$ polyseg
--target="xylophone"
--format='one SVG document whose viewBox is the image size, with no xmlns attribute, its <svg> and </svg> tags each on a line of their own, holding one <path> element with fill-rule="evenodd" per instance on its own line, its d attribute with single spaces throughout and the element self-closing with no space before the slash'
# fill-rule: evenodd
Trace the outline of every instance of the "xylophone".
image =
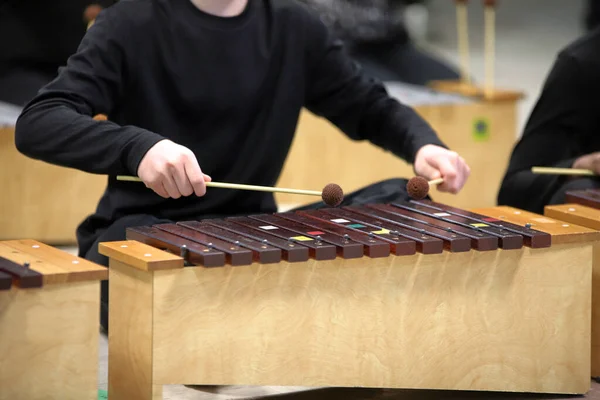
<svg viewBox="0 0 600 400">
<path fill-rule="evenodd" d="M 591 314 L 592 244 L 600 235 L 592 230 L 573 226 L 551 233 L 427 200 L 209 219 L 128 228 L 126 241 L 100 243 L 99 251 L 108 257 L 110 278 L 109 399 L 162 399 L 162 386 L 173 384 L 373 387 L 585 394 L 589 390 Z"/>
<path fill-rule="evenodd" d="M 516 224 L 528 224 L 536 229 L 553 235 L 553 246 L 557 246 L 557 241 L 566 245 L 576 245 L 584 255 L 585 260 L 579 260 L 586 264 L 592 261 L 593 268 L 592 289 L 592 314 L 591 319 L 592 323 L 591 330 L 592 334 L 591 341 L 591 376 L 595 377 L 600 375 L 600 300 L 596 295 L 600 292 L 600 288 L 597 276 L 600 266 L 596 260 L 598 256 L 599 234 L 596 230 L 571 218 L 565 218 L 559 213 L 553 212 L 554 206 L 550 206 L 546 208 L 543 216 L 511 207 L 498 207 L 486 209 L 475 209 L 476 212 Z M 591 242 L 592 252 L 587 251 Z"/>
<path fill-rule="evenodd" d="M 569 224 L 575 224 L 595 230 L 600 232 L 600 190 L 580 190 L 566 193 L 566 204 L 546 206 L 544 212 L 546 216 L 562 221 Z M 592 334 L 592 376 L 596 377 L 600 377 L 600 245 L 596 244 L 594 248 L 593 261 L 594 266 L 593 279 L 593 308 L 592 321 L 593 325 Z"/>
<path fill-rule="evenodd" d="M 33 240 L 0 241 L 0 400 L 29 399 L 66 399 L 97 400 L 99 331 L 98 312 L 100 305 L 100 281 L 108 278 L 108 269 Z"/>
</svg>

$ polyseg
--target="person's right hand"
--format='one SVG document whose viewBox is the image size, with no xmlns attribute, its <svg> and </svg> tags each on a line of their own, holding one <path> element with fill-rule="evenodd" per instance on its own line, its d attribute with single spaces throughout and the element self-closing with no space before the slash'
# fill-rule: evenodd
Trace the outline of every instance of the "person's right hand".
<svg viewBox="0 0 600 400">
<path fill-rule="evenodd" d="M 600 174 L 600 152 L 591 153 L 577 158 L 573 164 L 572 168 L 577 169 L 584 169 L 593 171 L 596 174 Z"/>
<path fill-rule="evenodd" d="M 194 153 L 186 147 L 177 144 L 169 140 L 162 140 L 154 145 L 145 155 L 140 162 L 138 169 L 138 176 L 145 184 L 149 188 L 153 190 L 159 195 L 165 198 L 171 197 L 176 199 L 182 196 L 189 196 L 195 193 L 198 196 L 204 196 L 206 192 L 206 187 L 205 182 L 211 182 L 210 176 L 203 174 Z"/>
</svg>

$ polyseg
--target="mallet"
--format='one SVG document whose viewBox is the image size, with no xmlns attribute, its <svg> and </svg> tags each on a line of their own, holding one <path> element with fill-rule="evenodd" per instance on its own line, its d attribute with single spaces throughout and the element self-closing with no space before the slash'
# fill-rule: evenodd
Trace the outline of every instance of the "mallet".
<svg viewBox="0 0 600 400">
<path fill-rule="evenodd" d="M 332 183 L 326 185 L 322 191 L 316 191 L 295 189 L 279 188 L 264 186 L 214 182 L 205 182 L 207 187 L 221 188 L 247 190 L 284 193 L 306 195 L 321 196 L 322 200 L 330 207 L 335 207 L 342 203 L 344 196 L 343 190 L 339 185 Z M 143 182 L 139 177 L 127 176 L 117 176 L 117 180 L 122 181 L 139 182 Z"/>
<path fill-rule="evenodd" d="M 420 200 L 425 198 L 428 194 L 431 186 L 443 183 L 444 179 L 440 178 L 429 181 L 423 177 L 417 176 L 410 179 L 407 184 L 407 189 L 408 195 L 412 198 L 416 200 Z"/>
</svg>

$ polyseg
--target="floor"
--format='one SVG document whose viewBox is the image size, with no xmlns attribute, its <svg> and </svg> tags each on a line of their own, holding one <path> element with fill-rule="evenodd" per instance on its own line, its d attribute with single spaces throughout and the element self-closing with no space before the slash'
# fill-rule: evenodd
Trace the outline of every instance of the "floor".
<svg viewBox="0 0 600 400">
<path fill-rule="evenodd" d="M 527 96 L 520 106 L 519 133 L 525 123 L 527 115 L 535 103 L 536 97 L 557 52 L 581 33 L 584 4 L 584 0 L 520 0 L 499 2 L 497 14 L 496 55 L 496 83 L 500 87 L 522 90 Z M 213 390 L 206 387 L 204 391 L 189 389 L 181 386 L 165 387 L 164 398 L 172 400 L 212 399 L 216 400 L 249 398 L 320 399 L 399 399 L 410 400 L 443 399 L 561 399 L 570 397 L 532 395 L 482 394 L 459 392 L 440 392 L 403 390 L 335 389 L 320 390 L 284 395 L 287 390 L 295 391 L 302 388 L 265 387 L 261 388 L 235 387 L 224 387 Z M 414 29 L 421 45 L 449 60 L 457 62 L 454 2 L 446 0 L 429 0 L 428 31 L 421 36 L 418 35 L 419 25 Z M 480 2 L 470 2 L 470 26 L 472 73 L 479 82 L 483 80 L 483 13 Z M 102 390 L 107 388 L 107 340 L 103 335 L 100 339 L 100 358 L 99 385 Z M 592 382 L 592 389 L 585 398 L 600 399 L 600 384 Z M 418 9 L 412 9 L 413 23 L 421 15 Z"/>
</svg>

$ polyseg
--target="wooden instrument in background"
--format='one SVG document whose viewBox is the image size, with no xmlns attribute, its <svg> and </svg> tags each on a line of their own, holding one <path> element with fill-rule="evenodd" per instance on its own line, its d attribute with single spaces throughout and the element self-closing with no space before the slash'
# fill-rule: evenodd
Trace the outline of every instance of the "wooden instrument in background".
<svg viewBox="0 0 600 400">
<path fill-rule="evenodd" d="M 100 281 L 108 278 L 108 272 L 106 268 L 33 240 L 0 241 L 0 400 L 29 399 L 43 399 L 60 400 L 69 399 L 96 400 L 98 395 L 98 356 L 99 334 Z"/>
<path fill-rule="evenodd" d="M 562 221 L 566 225 L 570 225 L 574 224 L 592 229 L 596 231 L 600 231 L 600 189 L 591 189 L 589 190 L 579 190 L 567 192 L 565 204 L 557 205 L 549 205 L 545 207 L 544 214 L 549 217 Z M 600 244 L 594 245 L 593 260 L 593 293 L 592 298 L 593 304 L 592 325 L 593 323 L 592 336 L 592 376 L 596 377 L 600 377 Z"/>
<path fill-rule="evenodd" d="M 126 241 L 101 243 L 98 250 L 110 259 L 109 399 L 162 399 L 162 386 L 172 384 L 309 386 L 410 388 L 561 393 L 586 393 L 590 386 L 590 310 L 593 244 L 600 234 L 587 228 L 572 226 L 544 232 L 531 227 L 425 200 L 395 204 L 371 205 L 185 222 L 127 229 Z"/>
</svg>

